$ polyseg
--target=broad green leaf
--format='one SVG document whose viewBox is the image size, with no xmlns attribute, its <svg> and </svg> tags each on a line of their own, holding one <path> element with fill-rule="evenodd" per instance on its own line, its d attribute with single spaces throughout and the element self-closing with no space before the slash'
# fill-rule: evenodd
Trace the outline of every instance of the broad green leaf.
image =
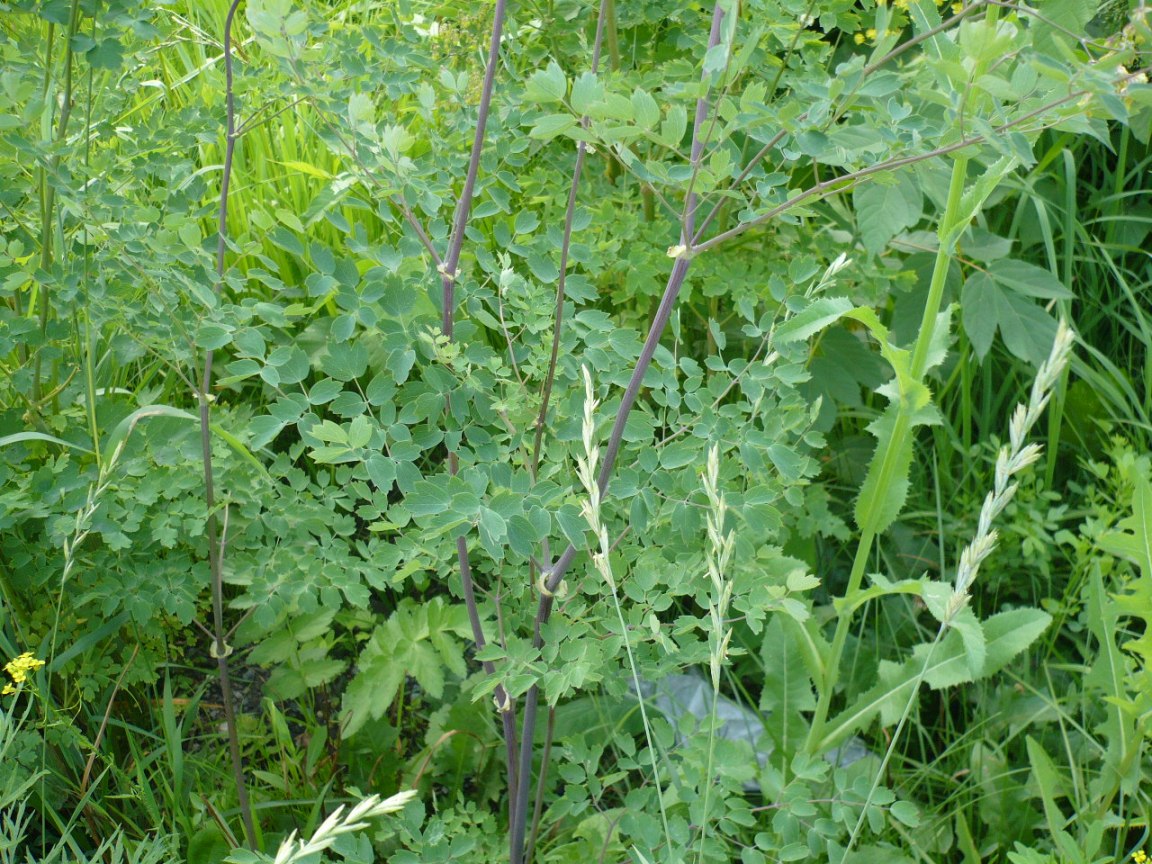
<svg viewBox="0 0 1152 864">
<path fill-rule="evenodd" d="M 232 341 L 232 328 L 226 325 L 206 322 L 197 329 L 196 336 L 196 346 L 208 350 L 215 350 L 223 347 Z"/>
<path fill-rule="evenodd" d="M 999 289 L 989 274 L 984 271 L 976 271 L 965 282 L 962 291 L 961 307 L 962 311 L 961 318 L 965 331 L 978 359 L 982 360 L 991 348 L 998 326 L 998 297 Z"/>
<path fill-rule="evenodd" d="M 964 326 L 978 358 L 983 359 L 990 348 L 995 331 L 999 331 L 1008 350 L 1016 357 L 1038 366 L 1047 358 L 1057 326 L 1055 319 L 1034 301 L 1007 289 L 987 272 L 978 272 L 969 277 L 962 291 L 962 318 Z"/>
<path fill-rule="evenodd" d="M 368 418 L 364 415 L 360 415 L 353 419 L 348 429 L 347 438 L 348 446 L 352 448 L 364 448 L 369 442 L 372 435 L 372 425 Z"/>
<path fill-rule="evenodd" d="M 682 440 L 672 442 L 664 446 L 660 452 L 660 463 L 663 468 L 670 470 L 681 468 L 698 461 L 703 462 L 703 454 L 701 450 L 701 445 L 693 440 Z"/>
<path fill-rule="evenodd" d="M 1056 299 L 1071 299 L 1075 297 L 1051 271 L 1026 262 L 1013 259 L 1001 259 L 991 263 L 988 272 L 996 282 L 1019 293 L 1033 298 L 1049 300 Z"/>
<path fill-rule="evenodd" d="M 760 651 L 764 672 L 764 677 L 759 706 L 766 720 L 766 726 L 779 752 L 790 753 L 807 735 L 808 725 L 802 712 L 814 710 L 816 703 L 814 687 L 800 646 L 796 644 L 797 627 L 786 628 L 781 616 L 772 616 L 765 627 Z"/>
<path fill-rule="evenodd" d="M 481 506 L 479 512 L 478 529 L 481 542 L 487 552 L 495 560 L 502 560 L 504 556 L 504 544 L 507 538 L 507 524 L 503 517 L 493 509 Z"/>
<path fill-rule="evenodd" d="M 672 149 L 681 146 L 687 127 L 687 113 L 685 107 L 679 103 L 669 108 L 661 125 L 660 134 L 660 141 Z"/>
<path fill-rule="evenodd" d="M 425 480 L 416 482 L 411 492 L 404 499 L 405 508 L 415 517 L 435 515 L 444 511 L 451 507 L 452 499 L 442 483 Z"/>
<path fill-rule="evenodd" d="M 968 669 L 974 680 L 983 675 L 987 658 L 987 649 L 986 638 L 984 630 L 970 607 L 963 607 L 953 617 L 951 623 L 952 629 L 960 634 L 964 646 Z"/>
<path fill-rule="evenodd" d="M 1045 631 L 1051 622 L 1051 615 L 1037 609 L 1023 608 L 999 613 L 982 623 L 986 646 L 986 657 L 982 677 L 993 674 L 1003 668 L 1028 647 Z M 953 643 L 943 647 L 942 653 L 934 658 L 925 679 L 933 690 L 952 685 L 946 682 L 964 683 L 976 679 L 969 668 L 962 640 L 954 631 L 945 636 L 943 643 Z"/>
<path fill-rule="evenodd" d="M 861 239 L 865 248 L 874 255 L 882 251 L 890 240 L 902 231 L 912 228 L 920 221 L 923 213 L 923 194 L 913 177 L 906 173 L 895 173 L 857 188 L 853 197 Z"/>
</svg>

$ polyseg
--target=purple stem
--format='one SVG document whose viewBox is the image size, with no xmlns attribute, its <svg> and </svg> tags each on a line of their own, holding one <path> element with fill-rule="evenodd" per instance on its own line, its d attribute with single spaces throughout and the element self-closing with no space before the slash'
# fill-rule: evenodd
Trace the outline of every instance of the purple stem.
<svg viewBox="0 0 1152 864">
<path fill-rule="evenodd" d="M 541 405 L 537 417 L 530 467 L 531 478 L 536 478 L 561 344 L 567 270 L 578 190 L 587 149 L 584 141 L 577 143 L 577 153 L 566 207 L 554 317 L 554 327 L 550 358 L 542 391 Z M 520 764 L 516 774 L 524 781 L 512 801 L 510 831 L 513 854 L 512 864 L 520 864 L 525 855 L 523 843 L 527 829 L 528 797 L 531 775 L 531 764 L 537 712 L 537 695 L 534 688 L 529 695 L 520 745 Z M 595 75 L 599 68 L 609 7 L 613 0 L 600 0 L 590 71 Z M 533 831 L 535 838 L 536 823 L 541 807 L 546 765 L 542 764 L 539 790 L 537 795 Z M 550 750 L 552 727 L 550 722 L 545 747 L 546 753 Z M 580 119 L 583 127 L 588 128 L 589 118 L 585 116 Z M 544 553 L 546 558 L 550 557 L 545 539 Z M 540 642 L 540 630 L 536 627 L 536 640 Z M 529 572 L 535 572 L 534 562 Z"/>
<path fill-rule="evenodd" d="M 499 59 L 499 50 L 507 0 L 496 0 L 492 32 L 478 112 L 478 117 L 466 180 L 457 203 L 449 249 L 444 262 L 444 270 L 441 274 L 443 287 L 443 331 L 446 336 L 452 337 L 453 328 L 455 279 L 479 169 L 494 86 L 495 69 Z"/>
<path fill-rule="evenodd" d="M 478 116 L 466 179 L 456 206 L 448 252 L 440 269 L 443 291 L 442 332 L 451 339 L 453 333 L 455 302 L 455 280 L 478 174 L 494 87 L 494 81 L 507 3 L 506 0 L 496 0 L 489 50 L 478 110 Z M 486 643 L 476 598 L 466 538 L 460 536 L 456 541 L 457 558 L 464 598 L 476 650 L 482 650 Z M 502 686 L 498 686 L 494 694 L 503 725 L 510 802 L 515 800 L 518 787 L 516 771 L 516 725 L 514 709 L 510 698 Z M 449 452 L 449 473 L 454 477 L 458 472 L 458 458 L 456 452 Z M 495 667 L 491 661 L 483 661 L 482 667 L 487 675 L 495 676 Z M 450 399 L 446 399 L 446 413 L 451 413 Z"/>
<path fill-rule="evenodd" d="M 622 399 L 596 482 L 604 499 L 628 416 L 637 398 L 645 376 L 689 270 L 690 258 L 681 255 L 675 261 L 659 306 L 653 319 L 643 348 Z M 526 694 L 519 774 L 522 781 L 511 827 L 514 846 L 523 844 L 527 799 L 527 788 L 530 784 L 533 736 L 529 734 L 535 727 L 540 688 L 535 684 Z M 542 629 L 550 616 L 553 604 L 553 595 L 575 557 L 577 550 L 571 543 L 548 572 L 545 582 L 546 591 L 541 594 L 534 626 L 534 643 L 538 648 L 542 643 Z M 697 100 L 691 150 L 692 168 L 698 168 L 703 148 L 701 130 L 709 111 L 707 96 Z M 692 192 L 685 202 L 682 241 L 685 245 L 692 241 L 698 197 Z M 721 26 L 724 15 L 720 2 L 715 4 L 708 44 L 709 50 L 719 43 Z M 513 864 L 519 864 L 519 859 L 513 857 Z"/>
<path fill-rule="evenodd" d="M 227 727 L 230 757 L 239 806 L 249 847 L 255 848 L 256 832 L 243 773 L 243 765 L 239 747 L 234 702 L 227 659 L 228 653 L 223 618 L 223 582 L 222 567 L 223 547 L 219 540 L 217 521 L 211 443 L 209 392 L 212 384 L 214 352 L 209 349 L 206 353 L 198 397 L 206 507 L 207 511 L 206 534 L 211 579 L 213 620 L 213 655 L 216 660 Z M 240 0 L 232 0 L 225 21 L 223 49 L 226 81 L 226 136 L 219 202 L 215 293 L 219 294 L 223 284 L 226 247 L 228 200 L 236 137 L 234 89 L 231 30 Z"/>
</svg>

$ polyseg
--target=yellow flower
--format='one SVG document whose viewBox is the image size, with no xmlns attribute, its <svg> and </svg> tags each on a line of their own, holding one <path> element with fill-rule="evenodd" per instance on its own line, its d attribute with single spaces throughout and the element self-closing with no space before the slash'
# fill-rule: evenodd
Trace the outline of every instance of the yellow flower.
<svg viewBox="0 0 1152 864">
<path fill-rule="evenodd" d="M 1132 860 L 1137 864 L 1146 864 L 1148 857 L 1146 853 L 1142 849 L 1137 851 L 1132 855 Z"/>
<path fill-rule="evenodd" d="M 865 40 L 865 36 L 863 32 L 858 32 L 854 34 L 854 42 L 859 45 L 863 44 Z"/>
<path fill-rule="evenodd" d="M 951 7 L 953 14 L 959 14 L 963 11 L 964 7 L 964 2 L 954 2 Z"/>
<path fill-rule="evenodd" d="M 6 684 L 0 691 L 0 695 L 10 695 L 16 691 L 15 685 L 25 682 L 29 672 L 33 672 L 45 665 L 44 661 L 37 659 L 32 652 L 25 652 L 4 665 L 5 672 L 11 677 L 11 682 Z"/>
</svg>

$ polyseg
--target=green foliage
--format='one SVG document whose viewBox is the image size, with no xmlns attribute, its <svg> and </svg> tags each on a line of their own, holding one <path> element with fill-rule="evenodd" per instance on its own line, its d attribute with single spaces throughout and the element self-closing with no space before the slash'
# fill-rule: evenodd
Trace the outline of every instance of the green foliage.
<svg viewBox="0 0 1152 864">
<path fill-rule="evenodd" d="M 34 649 L 48 665 L 10 704 L 27 709 L 0 774 L 0 794 L 24 802 L 10 835 L 40 822 L 37 856 L 145 860 L 176 844 L 189 860 L 264 860 L 289 830 L 309 831 L 357 789 L 421 788 L 425 798 L 376 834 L 340 834 L 330 852 L 348 861 L 503 860 L 517 781 L 535 797 L 526 814 L 532 860 L 871 861 L 1012 859 L 1093 861 L 1140 817 L 1152 573 L 1147 551 L 1152 495 L 1146 460 L 1127 453 L 1115 469 L 1057 464 L 1063 426 L 1099 459 L 1098 416 L 1143 422 L 1149 335 L 1137 298 L 1150 277 L 1139 253 L 1149 219 L 1118 219 L 1138 197 L 1152 105 L 1139 78 L 1149 32 L 1141 16 L 1080 41 L 1098 5 L 1078 0 L 1036 10 L 977 2 L 956 10 L 926 2 L 722 3 L 711 43 L 708 8 L 607 3 L 602 63 L 591 65 L 596 9 L 567 2 L 514 4 L 502 35 L 493 101 L 473 178 L 468 173 L 492 10 L 454 2 L 301 8 L 279 0 L 246 1 L 233 21 L 229 78 L 237 123 L 227 218 L 221 226 L 224 4 L 16 3 L 0 34 L 0 591 L 0 648 L 12 656 Z M 1003 509 L 1005 558 L 970 591 L 952 581 L 954 548 L 991 527 L 970 525 L 992 480 L 979 454 L 1046 357 L 1059 319 L 1096 298 L 1096 319 L 1134 341 L 1082 326 L 1084 392 L 1059 384 L 1045 476 Z M 709 667 L 716 689 L 757 710 L 763 740 L 730 740 L 716 719 L 672 721 L 634 692 L 668 675 Z M 1076 153 L 1104 153 L 1117 133 L 1129 163 L 1075 225 Z M 232 818 L 244 806 L 223 751 L 234 734 L 260 816 L 255 850 L 238 850 Z M 620 450 L 602 491 L 578 476 L 625 411 Z M 220 660 L 233 670 L 240 709 L 232 729 L 207 678 Z M 1080 290 L 1084 248 L 1127 294 L 1121 300 Z M 1034 645 L 1064 657 L 1064 696 L 1031 667 Z M 1046 695 L 1047 712 L 1023 717 L 1004 675 Z M 1088 487 L 1091 516 L 1078 535 L 1062 495 Z M 548 570 L 570 545 L 577 557 L 549 602 Z M 504 717 L 526 751 L 524 769 L 509 767 Z M 582 367 L 590 370 L 598 407 L 585 431 Z M 223 603 L 212 608 L 210 556 L 223 560 Z M 199 381 L 207 381 L 208 442 L 197 436 Z M 938 754 L 964 784 L 956 793 L 931 767 Z M 547 720 L 516 729 L 537 692 Z M 205 446 L 213 460 L 214 511 L 205 504 Z M 858 736 L 868 756 L 850 764 L 836 754 Z M 1022 585 L 1025 565 L 1044 573 L 1044 590 Z M 455 209 L 466 185 L 474 197 L 458 230 Z M 648 340 L 654 357 L 624 398 Z M 462 241 L 456 273 L 437 266 Z M 663 298 L 670 323 L 648 333 Z M 715 489 L 700 483 L 713 447 Z"/>
</svg>

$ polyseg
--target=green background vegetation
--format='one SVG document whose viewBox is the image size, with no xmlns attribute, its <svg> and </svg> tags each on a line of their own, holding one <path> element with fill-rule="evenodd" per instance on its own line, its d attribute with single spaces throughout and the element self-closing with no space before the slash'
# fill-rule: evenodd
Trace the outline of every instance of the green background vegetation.
<svg viewBox="0 0 1152 864">
<path fill-rule="evenodd" d="M 328 847 L 294 847 L 295 860 L 470 862 L 1119 862 L 1148 840 L 1152 686 L 1152 378 L 1149 27 L 1143 6 L 1075 0 L 937 5 L 929 0 L 725 0 L 714 7 L 664 2 L 245 2 L 240 4 L 82 0 L 7 0 L 0 10 L 0 654 L 10 666 L 0 701 L 0 861 L 270 861 L 292 831 L 309 838 L 337 806 L 415 789 L 363 830 L 322 828 Z M 668 716 L 636 692 L 689 673 L 711 694 L 701 718 Z M 727 737 L 713 710 L 718 695 L 740 703 L 764 725 L 756 745 Z M 1076 333 L 1070 356 L 1050 356 L 1062 321 Z"/>
</svg>

